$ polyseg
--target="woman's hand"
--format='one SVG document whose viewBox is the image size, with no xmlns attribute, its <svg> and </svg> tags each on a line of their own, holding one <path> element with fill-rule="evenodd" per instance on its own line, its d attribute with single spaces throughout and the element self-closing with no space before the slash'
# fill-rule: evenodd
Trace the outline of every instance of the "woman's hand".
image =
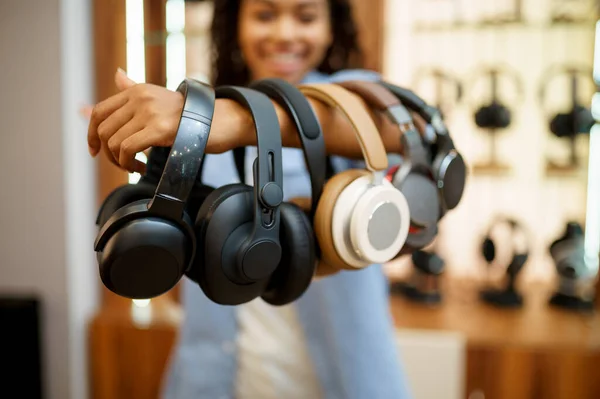
<svg viewBox="0 0 600 399">
<path fill-rule="evenodd" d="M 137 84 L 126 76 L 125 72 L 119 69 L 115 75 L 115 84 L 121 92 L 95 105 L 91 112 L 88 133 L 88 147 L 90 154 L 95 157 L 102 148 L 111 162 L 131 172 L 143 173 L 145 169 L 145 164 L 135 159 L 135 155 L 153 146 L 171 146 L 174 141 L 180 118 L 184 100 L 181 94 L 156 85 L 148 84 Z"/>
</svg>

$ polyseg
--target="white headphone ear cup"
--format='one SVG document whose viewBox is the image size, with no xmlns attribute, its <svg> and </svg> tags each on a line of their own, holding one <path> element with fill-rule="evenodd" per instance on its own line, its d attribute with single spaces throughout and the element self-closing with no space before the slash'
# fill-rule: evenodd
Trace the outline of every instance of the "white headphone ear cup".
<svg viewBox="0 0 600 399">
<path fill-rule="evenodd" d="M 331 225 L 332 229 L 332 235 L 334 247 L 340 258 L 347 264 L 349 269 L 359 269 L 368 266 L 370 263 L 359 257 L 352 245 L 351 236 L 350 238 L 351 221 L 355 206 L 361 197 L 369 188 L 371 176 L 364 176 L 356 179 L 346 186 L 337 198 L 333 209 Z"/>
<path fill-rule="evenodd" d="M 407 240 L 410 224 L 410 211 L 405 196 L 388 181 L 384 179 L 383 184 L 370 187 L 359 199 L 353 209 L 350 224 L 350 236 L 353 249 L 366 261 L 370 263 L 384 263 L 394 258 L 401 250 Z"/>
</svg>

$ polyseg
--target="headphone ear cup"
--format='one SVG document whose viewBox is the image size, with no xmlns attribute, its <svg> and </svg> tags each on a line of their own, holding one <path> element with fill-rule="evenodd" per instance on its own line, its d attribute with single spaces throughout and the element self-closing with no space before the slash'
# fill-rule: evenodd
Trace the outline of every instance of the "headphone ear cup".
<svg viewBox="0 0 600 399">
<path fill-rule="evenodd" d="M 321 251 L 322 259 L 333 268 L 355 270 L 357 269 L 347 264 L 339 255 L 335 247 L 333 233 L 333 212 L 339 196 L 344 189 L 353 181 L 368 174 L 367 170 L 354 169 L 350 169 L 335 175 L 326 183 L 321 197 L 315 213 L 314 226 L 315 234 L 318 240 Z M 347 217 L 351 217 L 350 213 Z"/>
<path fill-rule="evenodd" d="M 107 288 L 121 296 L 136 299 L 152 298 L 165 293 L 175 286 L 189 266 L 193 253 L 193 239 L 190 219 L 185 215 L 183 225 L 148 214 L 148 205 L 151 199 L 142 199 L 119 208 L 107 222 L 115 225 L 116 231 L 110 233 L 104 232 L 106 242 L 97 254 L 100 276 L 103 283 Z"/>
<path fill-rule="evenodd" d="M 396 189 L 403 193 L 407 201 L 410 213 L 411 225 L 407 239 L 406 244 L 412 248 L 419 249 L 431 243 L 437 234 L 437 224 L 440 217 L 440 204 L 437 185 L 430 178 L 420 173 L 411 172 L 402 177 L 402 168 L 395 174 L 392 183 Z"/>
<path fill-rule="evenodd" d="M 485 260 L 489 263 L 493 262 L 495 258 L 495 246 L 493 241 L 488 237 L 486 237 L 483 242 L 482 247 L 482 253 L 484 257 Z"/>
<path fill-rule="evenodd" d="M 96 224 L 101 227 L 108 221 L 115 212 L 124 206 L 143 199 L 151 199 L 154 195 L 157 187 L 152 184 L 140 181 L 136 184 L 130 184 L 119 187 L 112 191 L 106 198 L 100 208 L 97 217 Z"/>
<path fill-rule="evenodd" d="M 192 190 L 186 204 L 186 211 L 190 218 L 194 221 L 196 220 L 200 208 L 210 194 L 214 191 L 213 187 L 205 185 L 201 185 L 203 186 L 196 187 Z"/>
<path fill-rule="evenodd" d="M 475 114 L 475 122 L 478 127 L 485 128 L 493 128 L 500 129 L 507 128 L 511 122 L 511 114 L 510 110 L 501 104 L 496 102 L 486 106 L 481 107 Z"/>
<path fill-rule="evenodd" d="M 550 122 L 550 131 L 557 137 L 567 137 L 572 134 L 574 127 L 572 123 L 572 118 L 570 114 L 564 113 L 559 113 L 553 117 Z"/>
<path fill-rule="evenodd" d="M 475 114 L 475 122 L 477 126 L 483 128 L 487 128 L 489 124 L 490 117 L 489 116 L 488 108 L 489 107 L 485 106 L 478 109 Z"/>
<path fill-rule="evenodd" d="M 247 225 L 250 232 L 254 213 L 253 188 L 243 184 L 229 184 L 216 189 L 209 194 L 201 205 L 196 218 L 195 231 L 198 242 L 197 252 L 190 276 L 193 280 L 197 282 L 207 297 L 213 302 L 223 305 L 237 305 L 248 302 L 260 296 L 267 285 L 268 279 L 257 283 L 243 284 L 236 283 L 227 276 L 224 267 L 223 258 L 229 253 L 236 252 L 239 248 L 232 248 L 226 245 L 227 240 L 237 228 Z"/>
<path fill-rule="evenodd" d="M 338 273 L 340 269 L 333 267 L 325 262 L 323 259 L 317 259 L 317 264 L 314 277 L 323 277 L 332 275 Z M 299 207 L 303 211 L 305 215 L 308 215 L 311 209 L 311 199 L 307 197 L 296 197 L 289 200 L 289 202 Z M 318 241 L 315 241 L 315 249 L 316 257 L 319 257 L 320 250 L 318 245 Z M 310 225 L 312 233 L 314 234 L 314 229 Z"/>
<path fill-rule="evenodd" d="M 316 259 L 315 243 L 313 230 L 307 217 L 301 208 L 291 203 L 282 203 L 280 210 L 281 219 L 280 228 L 280 241 L 282 245 L 282 259 L 276 271 L 271 278 L 267 290 L 262 296 L 263 300 L 272 305 L 280 306 L 293 302 L 301 296 L 309 286 L 315 273 Z"/>
<path fill-rule="evenodd" d="M 591 111 L 589 108 L 578 105 L 576 108 L 575 114 L 577 129 L 578 133 L 583 133 L 588 134 L 594 125 L 596 123 Z"/>
</svg>

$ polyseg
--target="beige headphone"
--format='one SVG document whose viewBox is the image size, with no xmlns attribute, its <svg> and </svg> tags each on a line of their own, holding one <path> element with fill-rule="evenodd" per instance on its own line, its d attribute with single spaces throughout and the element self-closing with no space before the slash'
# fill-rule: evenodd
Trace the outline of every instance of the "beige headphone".
<svg viewBox="0 0 600 399">
<path fill-rule="evenodd" d="M 403 194 L 384 178 L 388 165 L 386 151 L 377 128 L 360 97 L 338 85 L 332 84 L 321 83 L 299 85 L 299 89 L 305 96 L 314 98 L 340 110 L 353 126 L 360 144 L 367 169 L 350 169 L 334 175 L 326 184 L 316 210 L 314 221 L 314 229 L 322 254 L 323 261 L 333 269 L 360 269 L 375 263 L 384 263 L 394 258 L 401 250 L 408 236 L 410 217 L 407 201 Z"/>
</svg>

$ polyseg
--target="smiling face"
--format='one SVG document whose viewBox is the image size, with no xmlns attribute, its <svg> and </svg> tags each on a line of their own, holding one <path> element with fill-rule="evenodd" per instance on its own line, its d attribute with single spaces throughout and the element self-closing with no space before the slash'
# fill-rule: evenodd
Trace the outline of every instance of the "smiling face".
<svg viewBox="0 0 600 399">
<path fill-rule="evenodd" d="M 244 61 L 250 70 L 252 80 L 277 77 L 292 83 L 299 83 L 307 72 L 317 67 L 323 60 L 332 42 L 329 7 L 328 0 L 242 0 L 239 17 L 238 41 Z"/>
</svg>

